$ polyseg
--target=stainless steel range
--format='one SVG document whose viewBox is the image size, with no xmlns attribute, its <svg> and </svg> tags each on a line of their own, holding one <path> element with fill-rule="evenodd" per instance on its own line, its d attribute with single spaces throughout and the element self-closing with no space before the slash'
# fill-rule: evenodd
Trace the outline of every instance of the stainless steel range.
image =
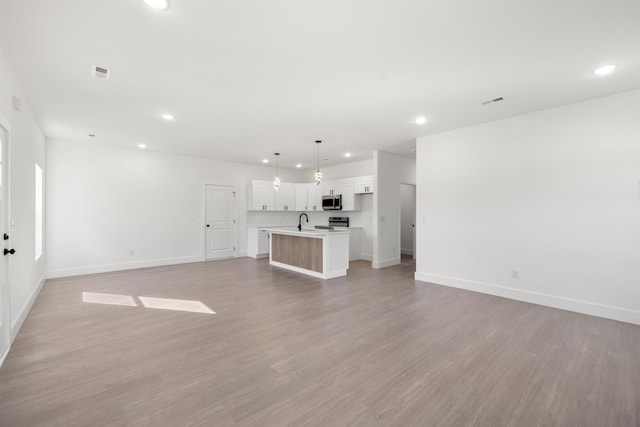
<svg viewBox="0 0 640 427">
<path fill-rule="evenodd" d="M 332 227 L 349 227 L 349 217 L 329 217 L 329 226 Z"/>
</svg>

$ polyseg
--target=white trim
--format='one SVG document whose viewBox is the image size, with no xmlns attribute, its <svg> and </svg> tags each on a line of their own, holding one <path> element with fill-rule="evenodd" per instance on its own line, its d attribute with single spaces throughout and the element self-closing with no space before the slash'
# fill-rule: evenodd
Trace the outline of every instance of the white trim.
<svg viewBox="0 0 640 427">
<path fill-rule="evenodd" d="M 11 222 L 12 215 L 11 208 L 11 178 L 12 152 L 11 148 L 13 137 L 11 130 L 11 123 L 4 116 L 0 114 L 0 127 L 4 128 L 7 136 L 7 140 L 5 144 L 6 149 L 3 155 L 3 171 L 5 180 L 2 182 L 4 194 L 1 195 L 3 204 L 2 209 L 4 210 L 3 215 L 5 234 L 12 235 Z M 0 347 L 6 345 L 6 349 L 0 357 L 0 367 L 8 354 L 12 341 L 11 333 L 12 329 L 11 324 L 12 312 L 10 275 L 11 265 L 11 259 L 6 259 L 5 264 L 6 268 L 4 272 L 4 277 L 0 277 L 0 300 L 3 305 L 0 309 L 3 317 L 0 322 L 8 328 L 7 341 L 0 343 Z M 0 340 L 4 341 L 5 337 L 0 335 Z"/>
<path fill-rule="evenodd" d="M 10 347 L 7 347 L 7 348 L 3 354 L 1 355 L 0 356 L 0 367 L 2 366 L 9 352 Z"/>
<path fill-rule="evenodd" d="M 361 254 L 360 258 L 358 258 L 362 260 L 373 261 L 373 255 L 369 254 Z"/>
<path fill-rule="evenodd" d="M 394 259 L 389 259 L 381 261 L 373 261 L 372 264 L 372 268 L 378 269 L 383 268 L 389 267 L 395 265 L 401 264 L 401 262 L 400 258 L 392 258 Z"/>
<path fill-rule="evenodd" d="M 415 280 L 477 292 L 521 301 L 570 311 L 619 321 L 640 325 L 640 311 L 636 311 L 623 308 L 563 297 L 534 292 L 485 283 L 427 273 L 415 272 Z"/>
<path fill-rule="evenodd" d="M 73 276 L 108 272 L 153 267 L 189 263 L 200 262 L 205 260 L 203 255 L 194 256 L 173 258 L 168 258 L 134 262 L 113 264 L 98 265 L 83 267 L 77 267 L 64 269 L 48 270 L 46 276 L 48 278 L 57 278 Z"/>
<path fill-rule="evenodd" d="M 413 255 L 413 249 L 409 248 L 402 248 L 401 250 L 401 254 L 406 255 Z"/>
<path fill-rule="evenodd" d="M 12 344 L 17 335 L 33 306 L 44 284 L 45 284 L 46 276 L 47 275 L 43 274 L 38 283 L 38 284 L 20 311 L 18 315 L 11 325 L 10 338 Z"/>
<path fill-rule="evenodd" d="M 0 115 L 0 126 L 4 127 L 7 132 L 7 133 L 11 133 L 11 125 L 10 121 L 5 118 L 1 113 Z"/>
</svg>

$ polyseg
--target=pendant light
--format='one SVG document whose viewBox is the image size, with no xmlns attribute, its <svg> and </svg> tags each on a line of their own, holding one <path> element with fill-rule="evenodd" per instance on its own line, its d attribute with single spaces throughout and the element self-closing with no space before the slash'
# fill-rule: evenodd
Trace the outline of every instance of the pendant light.
<svg viewBox="0 0 640 427">
<path fill-rule="evenodd" d="M 322 179 L 322 173 L 320 170 L 319 161 L 320 163 L 319 157 L 320 159 L 319 153 L 319 149 L 321 142 L 321 140 L 316 140 L 315 142 L 317 145 L 317 170 L 314 175 L 315 180 L 318 186 L 321 183 Z"/>
<path fill-rule="evenodd" d="M 274 153 L 276 161 L 276 172 L 275 177 L 273 181 L 274 189 L 277 191 L 280 185 L 280 180 L 278 176 L 278 158 L 280 154 L 281 153 Z"/>
</svg>

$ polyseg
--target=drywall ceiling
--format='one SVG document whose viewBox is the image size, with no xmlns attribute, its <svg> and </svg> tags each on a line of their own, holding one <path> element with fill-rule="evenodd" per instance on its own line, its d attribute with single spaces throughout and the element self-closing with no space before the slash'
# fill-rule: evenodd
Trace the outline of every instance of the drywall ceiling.
<svg viewBox="0 0 640 427">
<path fill-rule="evenodd" d="M 158 13 L 139 0 L 0 0 L 0 41 L 26 97 L 48 137 L 133 147 L 142 142 L 153 150 L 253 163 L 280 151 L 280 166 L 290 167 L 299 161 L 306 167 L 314 167 L 316 155 L 315 139 L 321 139 L 324 166 L 371 157 L 372 150 L 379 149 L 410 156 L 418 136 L 624 91 L 640 88 L 640 2 L 636 0 L 562 0 L 320 1 L 239 1 L 171 0 L 171 9 Z M 605 63 L 618 63 L 620 70 L 605 78 L 593 76 L 593 69 Z M 90 74 L 93 65 L 110 68 L 110 80 L 97 79 Z M 412 122 L 418 114 L 428 116 L 429 122 L 421 127 Z M 173 122 L 164 122 L 159 116 L 166 111 L 176 116 Z M 505 101 L 484 106 L 480 102 L 502 96 Z M 350 160 L 342 156 L 347 150 L 354 154 Z"/>
</svg>

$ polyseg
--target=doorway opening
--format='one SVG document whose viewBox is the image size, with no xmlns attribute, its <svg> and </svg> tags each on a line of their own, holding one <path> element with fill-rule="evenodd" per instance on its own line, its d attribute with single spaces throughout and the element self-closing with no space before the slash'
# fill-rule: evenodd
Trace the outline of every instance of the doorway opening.
<svg viewBox="0 0 640 427">
<path fill-rule="evenodd" d="M 416 229 L 415 225 L 416 217 L 416 186 L 411 184 L 400 184 L 401 218 L 400 222 L 401 238 L 401 264 L 412 264 L 415 270 L 416 248 Z"/>
</svg>

